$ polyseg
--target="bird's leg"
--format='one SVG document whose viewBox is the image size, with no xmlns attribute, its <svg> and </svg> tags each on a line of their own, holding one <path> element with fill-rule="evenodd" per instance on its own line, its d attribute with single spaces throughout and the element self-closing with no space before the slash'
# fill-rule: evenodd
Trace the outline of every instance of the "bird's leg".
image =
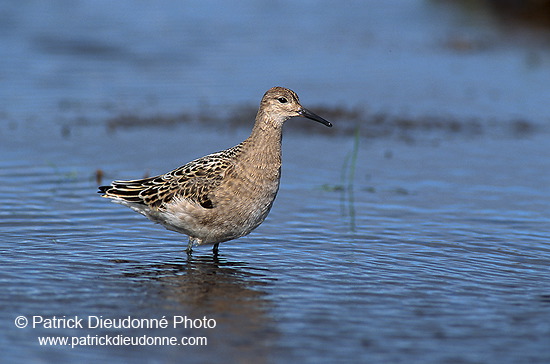
<svg viewBox="0 0 550 364">
<path fill-rule="evenodd" d="M 188 243 L 186 250 L 185 250 L 188 256 L 189 254 L 189 257 L 192 253 L 192 248 L 195 241 L 195 239 L 189 236 Z"/>
<path fill-rule="evenodd" d="M 216 256 L 218 255 L 218 251 L 219 243 L 215 243 L 213 247 L 213 255 Z"/>
</svg>

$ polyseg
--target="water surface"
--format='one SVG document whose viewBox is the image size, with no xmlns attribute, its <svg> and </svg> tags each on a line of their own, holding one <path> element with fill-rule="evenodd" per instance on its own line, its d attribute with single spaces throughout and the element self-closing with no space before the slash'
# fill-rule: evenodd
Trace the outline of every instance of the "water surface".
<svg viewBox="0 0 550 364">
<path fill-rule="evenodd" d="M 549 363 L 550 311 L 550 174 L 547 123 L 548 52 L 532 34 L 523 43 L 519 34 L 505 38 L 498 29 L 431 2 L 350 2 L 348 8 L 322 2 L 242 3 L 216 6 L 203 2 L 180 5 L 167 1 L 156 6 L 123 2 L 31 2 L 2 5 L 0 36 L 8 57 L 0 57 L 2 88 L 0 139 L 0 288 L 2 360 L 8 362 L 95 362 L 103 360 L 142 362 L 227 362 L 488 363 Z M 199 156 L 237 144 L 249 134 L 252 120 L 237 123 L 224 116 L 228 111 L 257 104 L 263 92 L 274 84 L 295 88 L 307 108 L 329 114 L 335 126 L 330 133 L 317 123 L 303 129 L 308 120 L 290 120 L 285 131 L 282 188 L 267 221 L 249 236 L 220 245 L 220 256 L 214 259 L 208 247 L 197 248 L 191 259 L 184 254 L 186 237 L 161 228 L 128 209 L 98 197 L 96 186 L 118 178 L 133 178 L 165 172 Z M 19 315 L 159 318 L 181 316 L 215 319 L 216 328 L 112 329 L 16 328 L 14 321 Z M 38 336 L 206 336 L 208 346 L 39 346 Z M 113 128 L 113 120 L 134 120 L 139 122 Z M 353 132 L 359 124 L 361 137 L 355 140 Z M 471 47 L 457 47 L 457 38 Z"/>
</svg>

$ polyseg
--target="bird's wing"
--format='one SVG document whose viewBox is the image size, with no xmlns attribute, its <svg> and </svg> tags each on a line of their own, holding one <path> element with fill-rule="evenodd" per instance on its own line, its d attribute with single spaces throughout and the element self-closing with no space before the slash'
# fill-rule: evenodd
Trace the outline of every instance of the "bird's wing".
<svg viewBox="0 0 550 364">
<path fill-rule="evenodd" d="M 119 181 L 113 181 L 110 186 L 103 186 L 99 188 L 103 196 L 122 200 L 133 203 L 144 204 L 155 209 L 162 209 L 176 197 L 185 199 L 198 204 L 205 208 L 215 208 L 212 198 L 212 193 L 234 169 L 233 156 L 239 149 L 235 147 L 224 151 L 211 154 L 188 163 L 174 170 L 159 176 L 139 180 Z"/>
</svg>

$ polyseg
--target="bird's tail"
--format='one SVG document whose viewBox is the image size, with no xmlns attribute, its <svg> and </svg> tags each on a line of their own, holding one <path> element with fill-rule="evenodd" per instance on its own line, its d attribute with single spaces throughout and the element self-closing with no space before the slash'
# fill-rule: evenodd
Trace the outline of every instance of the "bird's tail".
<svg viewBox="0 0 550 364">
<path fill-rule="evenodd" d="M 125 201 L 127 202 L 144 204 L 145 203 L 141 193 L 144 189 L 148 188 L 148 183 L 152 179 L 148 179 L 125 181 L 114 181 L 108 186 L 99 186 L 99 191 L 97 192 L 102 194 L 102 197 Z"/>
</svg>

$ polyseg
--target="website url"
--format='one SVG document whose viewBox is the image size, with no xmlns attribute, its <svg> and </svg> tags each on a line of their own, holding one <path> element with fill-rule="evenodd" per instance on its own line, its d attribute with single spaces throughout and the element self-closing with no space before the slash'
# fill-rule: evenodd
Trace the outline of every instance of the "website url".
<svg viewBox="0 0 550 364">
<path fill-rule="evenodd" d="M 121 334 L 113 336 L 107 335 L 68 336 L 41 336 L 37 337 L 40 346 L 69 346 L 72 348 L 79 346 L 180 346 L 204 346 L 208 345 L 207 337 L 192 337 L 154 336 L 145 335 L 141 336 L 127 336 Z"/>
</svg>

